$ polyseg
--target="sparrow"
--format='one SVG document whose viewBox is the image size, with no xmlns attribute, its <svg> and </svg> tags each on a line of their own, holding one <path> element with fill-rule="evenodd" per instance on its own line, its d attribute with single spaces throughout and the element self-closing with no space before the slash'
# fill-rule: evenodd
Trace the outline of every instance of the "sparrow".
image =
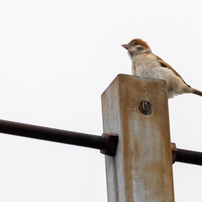
<svg viewBox="0 0 202 202">
<path fill-rule="evenodd" d="M 166 81 L 167 82 L 167 86 L 168 98 L 172 98 L 175 96 L 186 93 L 192 93 L 197 95 L 202 96 L 202 92 L 198 90 L 193 88 L 185 82 L 181 76 L 167 63 L 159 57 L 153 53 L 152 53 L 151 49 L 147 43 L 141 39 L 133 39 L 127 44 L 123 44 L 122 46 L 129 51 L 128 52 L 128 53 L 132 61 L 132 74 L 139 77 L 144 77 L 156 79 L 161 79 Z"/>
</svg>

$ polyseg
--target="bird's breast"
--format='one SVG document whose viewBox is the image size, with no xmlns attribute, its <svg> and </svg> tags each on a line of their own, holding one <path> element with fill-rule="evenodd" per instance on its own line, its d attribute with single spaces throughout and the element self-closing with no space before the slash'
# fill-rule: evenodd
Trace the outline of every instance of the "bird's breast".
<svg viewBox="0 0 202 202">
<path fill-rule="evenodd" d="M 159 72 L 161 70 L 159 66 L 155 63 L 151 61 L 138 61 L 133 63 L 132 72 L 133 74 L 140 77 L 144 77 L 155 78 L 156 74 L 159 74 L 156 72 Z"/>
<path fill-rule="evenodd" d="M 142 62 L 138 63 L 133 63 L 132 72 L 135 76 L 151 78 L 156 79 L 162 79 L 167 81 L 168 82 L 170 78 L 171 74 L 174 74 L 167 68 L 161 67 L 158 63 L 152 62 Z"/>
</svg>

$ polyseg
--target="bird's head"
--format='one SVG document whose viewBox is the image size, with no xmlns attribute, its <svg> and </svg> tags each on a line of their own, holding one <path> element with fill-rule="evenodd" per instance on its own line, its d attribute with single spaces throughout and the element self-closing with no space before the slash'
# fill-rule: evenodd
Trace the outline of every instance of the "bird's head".
<svg viewBox="0 0 202 202">
<path fill-rule="evenodd" d="M 122 46 L 126 49 L 127 49 L 129 54 L 131 58 L 136 55 L 139 54 L 147 53 L 151 53 L 151 50 L 149 46 L 146 42 L 141 39 L 135 39 L 131 40 L 128 44 L 123 44 Z"/>
</svg>

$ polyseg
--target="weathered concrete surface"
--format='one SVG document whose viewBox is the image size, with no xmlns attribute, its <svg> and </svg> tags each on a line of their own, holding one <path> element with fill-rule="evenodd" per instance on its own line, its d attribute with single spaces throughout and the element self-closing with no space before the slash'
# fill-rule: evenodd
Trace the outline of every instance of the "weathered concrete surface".
<svg viewBox="0 0 202 202">
<path fill-rule="evenodd" d="M 119 135 L 119 141 L 116 156 L 112 157 L 106 156 L 106 167 L 108 198 L 108 202 L 174 202 L 174 195 L 172 169 L 172 162 L 170 142 L 169 120 L 168 109 L 168 104 L 166 88 L 166 82 L 161 80 L 157 80 L 135 77 L 131 75 L 127 75 L 119 74 L 102 95 L 103 126 L 104 132 L 115 133 Z M 143 101 L 147 101 L 152 105 L 151 115 L 146 115 L 141 111 L 147 108 L 148 105 L 144 106 L 146 102 L 140 103 Z"/>
</svg>

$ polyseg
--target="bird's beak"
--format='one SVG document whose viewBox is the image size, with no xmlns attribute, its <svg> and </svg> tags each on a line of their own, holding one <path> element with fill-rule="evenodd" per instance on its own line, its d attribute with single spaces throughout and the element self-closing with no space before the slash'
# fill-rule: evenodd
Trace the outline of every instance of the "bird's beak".
<svg viewBox="0 0 202 202">
<path fill-rule="evenodd" d="M 128 50 L 129 48 L 129 44 L 124 44 L 122 45 L 121 46 Z"/>
</svg>

